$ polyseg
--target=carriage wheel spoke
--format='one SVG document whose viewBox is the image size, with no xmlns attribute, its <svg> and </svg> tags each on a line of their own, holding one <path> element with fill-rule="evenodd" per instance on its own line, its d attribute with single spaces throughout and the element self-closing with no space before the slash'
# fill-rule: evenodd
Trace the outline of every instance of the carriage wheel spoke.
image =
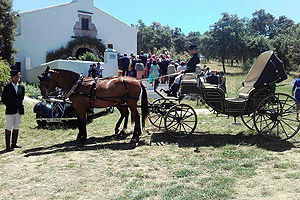
<svg viewBox="0 0 300 200">
<path fill-rule="evenodd" d="M 267 127 L 269 127 L 270 124 L 274 122 L 272 120 L 271 122 L 267 124 L 267 126 L 265 126 L 262 130 L 261 128 L 261 132 Z M 270 129 L 271 131 L 274 127 L 274 126 Z"/>
<path fill-rule="evenodd" d="M 277 103 L 277 111 L 279 114 L 280 110 L 281 108 L 282 110 L 281 106 L 282 106 L 280 102 L 280 98 L 278 94 Z"/>
<path fill-rule="evenodd" d="M 289 137 L 284 128 L 281 122 L 279 122 L 280 126 L 282 127 L 283 131 L 287 137 L 288 138 Z"/>
<path fill-rule="evenodd" d="M 182 122 L 191 129 L 194 129 L 192 127 L 187 124 L 188 123 Z"/>
<path fill-rule="evenodd" d="M 176 123 L 172 123 L 170 124 L 169 124 L 168 128 L 171 129 L 175 127 L 177 124 L 177 127 L 175 129 L 176 131 L 178 127 L 178 124 Z"/>
<path fill-rule="evenodd" d="M 176 124 L 176 120 L 171 120 L 169 124 L 168 125 L 169 129 L 170 128 L 174 127 L 177 123 Z M 175 123 L 174 124 L 174 122 L 175 122 Z"/>
<path fill-rule="evenodd" d="M 282 105 L 283 108 L 286 104 L 289 97 L 286 97 L 286 98 L 283 104 Z"/>
<path fill-rule="evenodd" d="M 158 116 L 157 119 L 152 123 L 156 123 L 161 117 L 161 116 L 156 115 Z M 155 117 L 156 117 L 156 116 L 155 115 Z"/>
<path fill-rule="evenodd" d="M 185 111 L 184 115 L 182 115 L 183 119 L 185 117 L 189 110 L 190 109 L 186 109 L 186 113 Z"/>
<path fill-rule="evenodd" d="M 296 130 L 283 120 L 280 121 L 282 122 L 292 129 L 295 133 L 296 131 Z"/>
<path fill-rule="evenodd" d="M 188 132 L 185 128 L 183 124 L 182 123 L 183 130 L 184 128 L 185 133 L 189 133 Z"/>
<path fill-rule="evenodd" d="M 279 123 L 277 123 L 277 135 L 275 136 L 279 137 Z"/>
<path fill-rule="evenodd" d="M 275 110 L 275 109 L 272 103 L 270 98 L 268 99 L 269 101 L 269 105 L 271 105 L 273 110 Z"/>
<path fill-rule="evenodd" d="M 194 115 L 192 114 L 189 115 L 182 118 L 185 119 L 186 119 Z"/>
<path fill-rule="evenodd" d="M 291 119 L 285 118 L 281 118 L 281 119 L 295 122 L 300 123 L 298 122 L 300 121 Z"/>
<path fill-rule="evenodd" d="M 287 112 L 288 110 L 298 104 L 296 103 L 294 103 L 294 104 L 288 107 L 282 114 L 288 113 Z"/>
<path fill-rule="evenodd" d="M 247 121 L 245 122 L 248 123 L 252 120 L 251 118 Z"/>
<path fill-rule="evenodd" d="M 287 116 L 295 114 L 299 114 L 299 110 L 298 112 L 294 112 L 283 114 L 281 115 L 285 117 L 286 116 Z"/>
</svg>

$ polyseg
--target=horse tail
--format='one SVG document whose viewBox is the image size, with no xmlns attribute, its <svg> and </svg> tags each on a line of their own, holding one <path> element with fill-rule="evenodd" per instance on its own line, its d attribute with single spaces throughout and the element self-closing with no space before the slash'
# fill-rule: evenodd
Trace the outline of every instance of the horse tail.
<svg viewBox="0 0 300 200">
<path fill-rule="evenodd" d="M 142 113 L 142 125 L 143 129 L 145 126 L 145 122 L 146 118 L 149 114 L 148 101 L 147 92 L 145 87 L 142 83 L 141 81 L 142 93 L 141 109 Z"/>
</svg>

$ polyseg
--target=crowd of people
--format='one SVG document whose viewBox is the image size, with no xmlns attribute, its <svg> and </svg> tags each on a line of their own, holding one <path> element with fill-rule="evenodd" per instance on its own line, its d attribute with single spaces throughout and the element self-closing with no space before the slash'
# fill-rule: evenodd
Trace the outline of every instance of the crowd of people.
<svg viewBox="0 0 300 200">
<path fill-rule="evenodd" d="M 129 56 L 126 54 L 122 55 L 120 53 L 118 61 L 118 66 L 120 73 L 124 76 L 129 76 L 134 77 L 139 80 L 144 78 L 148 80 L 153 86 L 155 91 L 160 83 L 164 84 L 167 83 L 169 88 L 169 96 L 176 96 L 179 89 L 179 86 L 184 73 L 195 72 L 200 76 L 203 76 L 208 83 L 214 84 L 218 84 L 222 90 L 226 93 L 226 79 L 222 71 L 211 71 L 205 64 L 203 69 L 200 65 L 200 60 L 198 55 L 197 46 L 191 44 L 190 49 L 190 53 L 192 56 L 188 62 L 179 60 L 172 60 L 167 51 L 159 56 L 152 54 L 145 55 L 142 50 L 139 55 L 132 54 Z"/>
<path fill-rule="evenodd" d="M 134 77 L 140 80 L 144 78 L 149 79 L 149 82 L 153 84 L 155 90 L 160 82 L 163 84 L 168 83 L 170 88 L 173 83 L 176 77 L 181 71 L 190 72 L 194 72 L 196 65 L 200 63 L 200 60 L 198 54 L 196 45 L 192 45 L 190 49 L 192 57 L 188 63 L 184 61 L 177 60 L 173 61 L 167 51 L 160 55 L 152 54 L 145 55 L 142 50 L 139 55 L 132 54 L 129 56 L 126 54 L 122 55 L 121 53 L 119 56 L 118 63 L 118 67 L 122 72 L 122 76 L 129 76 Z"/>
</svg>

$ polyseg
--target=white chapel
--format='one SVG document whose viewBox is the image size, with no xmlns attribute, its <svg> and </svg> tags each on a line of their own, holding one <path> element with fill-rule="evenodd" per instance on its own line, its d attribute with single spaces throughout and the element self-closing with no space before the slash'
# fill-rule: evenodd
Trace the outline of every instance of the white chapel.
<svg viewBox="0 0 300 200">
<path fill-rule="evenodd" d="M 114 48 L 117 52 L 122 54 L 126 53 L 128 54 L 132 53 L 136 54 L 137 50 L 137 30 L 100 9 L 94 6 L 94 0 L 72 0 L 71 2 L 54 6 L 20 13 L 20 19 L 16 39 L 15 46 L 18 50 L 18 52 L 15 56 L 16 61 L 19 66 L 23 76 L 24 74 L 26 80 L 30 74 L 26 74 L 29 70 L 39 66 L 46 61 L 47 52 L 56 50 L 67 45 L 71 41 L 78 37 L 85 36 L 100 39 L 106 47 L 108 43 L 112 43 Z M 74 57 L 81 51 L 88 49 L 90 51 L 96 54 L 94 47 L 87 47 L 83 45 L 75 47 L 73 51 Z"/>
</svg>

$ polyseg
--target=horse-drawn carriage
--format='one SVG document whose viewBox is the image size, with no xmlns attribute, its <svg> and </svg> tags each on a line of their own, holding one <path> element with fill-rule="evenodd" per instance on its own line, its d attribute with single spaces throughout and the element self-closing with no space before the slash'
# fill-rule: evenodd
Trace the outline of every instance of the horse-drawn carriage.
<svg viewBox="0 0 300 200">
<path fill-rule="evenodd" d="M 142 82 L 130 77 L 110 77 L 98 80 L 82 76 L 72 71 L 47 68 L 43 74 L 39 76 L 41 92 L 45 96 L 54 91 L 56 87 L 61 88 L 70 99 L 77 113 L 79 133 L 77 139 L 83 144 L 87 136 L 86 129 L 86 119 L 87 111 L 91 108 L 103 108 L 114 106 L 120 111 L 121 116 L 115 127 L 115 133 L 118 134 L 121 122 L 125 119 L 123 130 L 127 128 L 129 109 L 131 112 L 132 120 L 135 124 L 132 140 L 132 142 L 138 142 L 141 134 L 140 118 L 137 108 L 141 92 L 141 103 L 142 125 L 145 126 L 145 119 L 147 116 L 152 124 L 159 128 L 163 128 L 169 133 L 175 137 L 181 138 L 192 134 L 196 127 L 197 123 L 197 115 L 193 107 L 189 105 L 180 103 L 186 94 L 195 94 L 200 97 L 201 101 L 219 114 L 224 114 L 235 118 L 240 117 L 245 125 L 250 129 L 255 130 L 260 134 L 267 135 L 280 140 L 286 140 L 292 137 L 299 131 L 300 123 L 298 116 L 299 105 L 295 99 L 287 94 L 279 93 L 275 93 L 276 84 L 286 80 L 287 76 L 284 70 L 282 61 L 277 58 L 272 51 L 268 51 L 259 56 L 249 72 L 238 93 L 238 96 L 234 98 L 226 98 L 224 92 L 216 85 L 205 82 L 203 78 L 193 73 L 187 73 L 182 80 L 180 89 L 181 93 L 179 97 L 169 97 L 158 91 L 156 91 L 161 97 L 148 105 L 147 92 Z"/>
<path fill-rule="evenodd" d="M 249 72 L 243 83 L 241 88 L 238 92 L 238 96 L 234 98 L 226 98 L 224 92 L 217 85 L 206 83 L 202 77 L 198 77 L 196 73 L 186 73 L 181 83 L 180 96 L 177 98 L 165 96 L 161 91 L 156 91 L 162 98 L 156 100 L 149 106 L 150 112 L 149 119 L 152 124 L 159 128 L 163 128 L 174 137 L 182 138 L 187 136 L 195 130 L 197 123 L 197 115 L 194 109 L 189 105 L 180 103 L 185 94 L 195 94 L 199 96 L 202 103 L 206 104 L 218 114 L 224 114 L 235 118 L 239 116 L 247 128 L 252 130 L 256 130 L 259 134 L 263 134 L 281 140 L 286 140 L 292 137 L 299 131 L 300 125 L 298 118 L 298 103 L 294 98 L 286 94 L 280 93 L 275 93 L 276 83 L 280 83 L 288 78 L 284 70 L 282 61 L 277 58 L 272 51 L 267 51 L 259 56 Z"/>
</svg>

